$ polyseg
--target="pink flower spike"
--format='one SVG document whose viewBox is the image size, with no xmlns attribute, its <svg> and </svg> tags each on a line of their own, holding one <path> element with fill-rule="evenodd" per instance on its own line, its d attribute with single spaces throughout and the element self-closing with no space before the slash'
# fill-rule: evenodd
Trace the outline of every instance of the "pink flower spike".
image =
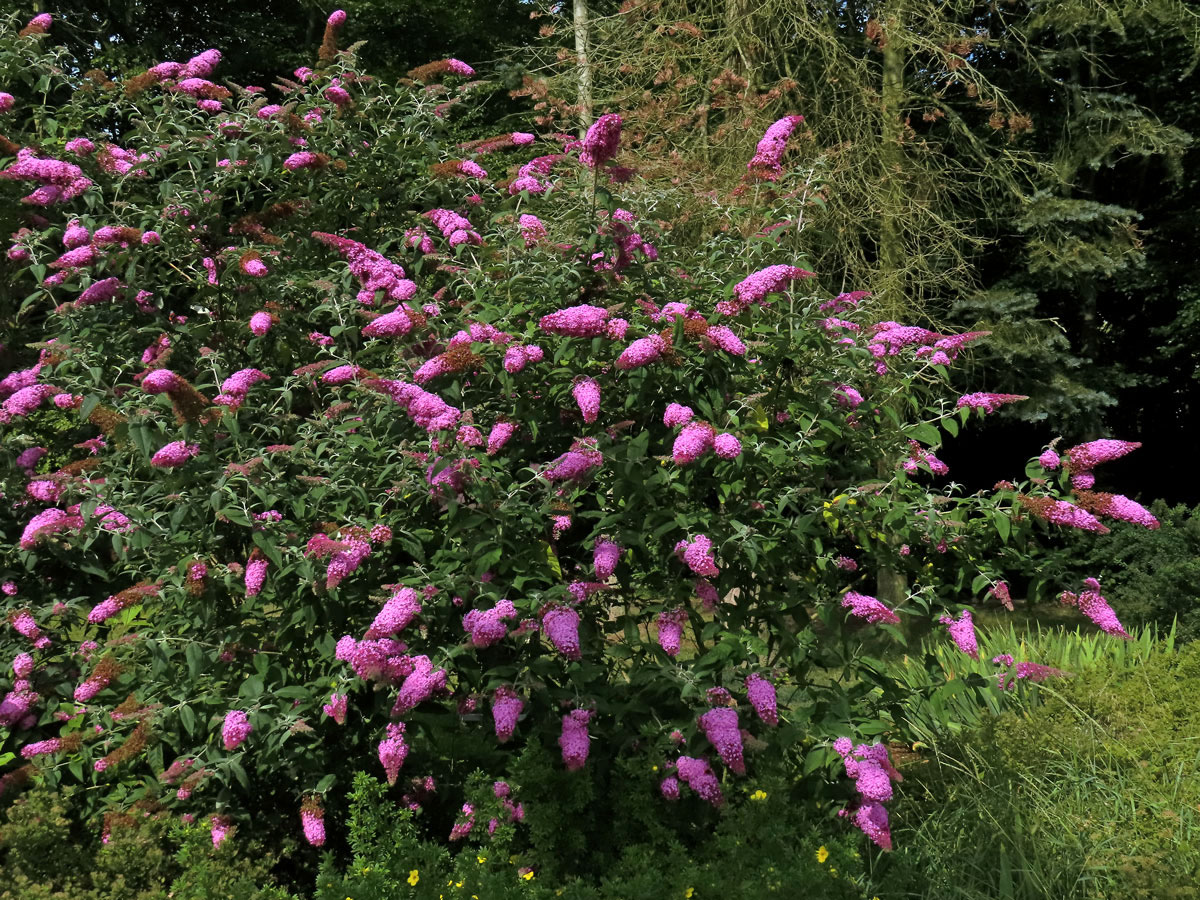
<svg viewBox="0 0 1200 900">
<path fill-rule="evenodd" d="M 947 616 L 943 616 L 938 620 L 948 627 L 949 635 L 959 650 L 977 661 L 979 657 L 977 639 L 972 617 L 971 610 L 963 610 L 957 620 Z"/>
<path fill-rule="evenodd" d="M 253 726 L 249 722 L 246 713 L 240 710 L 234 710 L 227 713 L 222 726 L 222 739 L 225 750 L 232 751 L 242 744 L 253 730 Z"/>
<path fill-rule="evenodd" d="M 588 378 L 574 385 L 572 392 L 585 422 L 590 424 L 595 422 L 599 412 L 601 397 L 600 385 L 593 379 Z"/>
<path fill-rule="evenodd" d="M 577 771 L 583 768 L 586 763 L 590 747 L 590 738 L 588 730 L 588 724 L 592 714 L 590 711 L 576 709 L 562 717 L 562 732 L 559 740 L 563 761 L 569 771 Z"/>
<path fill-rule="evenodd" d="M 851 610 L 851 614 L 874 624 L 883 623 L 895 625 L 901 623 L 898 615 L 874 597 L 857 593 L 849 590 L 843 597 L 841 605 Z"/>
</svg>

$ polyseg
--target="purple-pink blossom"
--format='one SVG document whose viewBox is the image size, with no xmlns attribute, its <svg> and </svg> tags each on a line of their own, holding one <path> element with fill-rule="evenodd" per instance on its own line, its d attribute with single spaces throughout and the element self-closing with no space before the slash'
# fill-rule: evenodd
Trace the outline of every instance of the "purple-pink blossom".
<svg viewBox="0 0 1200 900">
<path fill-rule="evenodd" d="M 744 775 L 746 771 L 743 755 L 743 747 L 737 712 L 733 707 L 721 706 L 710 709 L 700 716 L 699 723 L 706 737 L 716 750 L 727 767 L 735 773 Z"/>
<path fill-rule="evenodd" d="M 672 450 L 672 456 L 675 463 L 680 466 L 687 465 L 695 461 L 714 448 L 715 432 L 712 426 L 706 423 L 693 421 L 685 425 L 675 439 Z"/>
<path fill-rule="evenodd" d="M 959 650 L 974 659 L 979 659 L 977 639 L 971 611 L 964 609 L 957 620 L 947 615 L 939 618 L 940 623 L 947 626 L 949 635 Z"/>
<path fill-rule="evenodd" d="M 1108 602 L 1100 593 L 1100 583 L 1094 578 L 1087 578 L 1084 583 L 1086 589 L 1078 595 L 1065 591 L 1060 596 L 1060 601 L 1065 605 L 1073 605 L 1106 633 L 1131 640 L 1131 636 L 1123 627 Z"/>
<path fill-rule="evenodd" d="M 706 339 L 720 349 L 734 356 L 744 356 L 747 351 L 746 346 L 728 326 L 721 325 L 709 326 L 705 335 Z"/>
<path fill-rule="evenodd" d="M 26 525 L 19 540 L 18 546 L 22 549 L 28 550 L 33 548 L 39 539 L 48 535 L 65 531 L 79 531 L 83 526 L 83 520 L 78 514 L 70 513 L 56 507 L 51 507 L 35 515 Z"/>
<path fill-rule="evenodd" d="M 770 181 L 776 181 L 782 173 L 782 159 L 787 147 L 787 142 L 797 125 L 804 121 L 804 117 L 799 115 L 788 115 L 770 125 L 756 147 L 756 153 L 746 167 L 751 175 Z"/>
<path fill-rule="evenodd" d="M 724 799 L 720 787 L 720 783 L 707 760 L 682 756 L 676 761 L 676 769 L 680 778 L 699 796 L 714 806 L 721 806 Z M 664 784 L 663 790 L 664 796 L 668 795 Z"/>
<path fill-rule="evenodd" d="M 524 702 L 509 686 L 500 686 L 494 693 L 492 704 L 492 713 L 496 735 L 499 741 L 503 743 L 510 739 L 515 729 L 519 717 L 524 708 Z"/>
<path fill-rule="evenodd" d="M 588 726 L 592 713 L 588 710 L 576 709 L 562 717 L 562 730 L 559 740 L 563 761 L 569 771 L 576 771 L 584 767 L 587 761 L 590 745 Z"/>
<path fill-rule="evenodd" d="M 374 639 L 393 636 L 406 628 L 421 611 L 422 607 L 419 596 L 413 588 L 402 587 L 389 597 L 365 634 L 366 639 Z"/>
<path fill-rule="evenodd" d="M 553 334 L 577 337 L 593 337 L 605 334 L 605 326 L 608 319 L 608 312 L 604 308 L 586 304 L 581 304 L 544 315 L 539 322 L 540 329 Z"/>
<path fill-rule="evenodd" d="M 853 815 L 854 824 L 878 846 L 884 850 L 891 850 L 893 845 L 890 832 L 888 815 L 887 811 L 881 803 L 872 801 L 860 805 Z"/>
<path fill-rule="evenodd" d="M 517 427 L 515 423 L 501 421 L 494 424 L 488 435 L 487 442 L 487 455 L 492 456 L 500 451 L 516 431 Z"/>
<path fill-rule="evenodd" d="M 603 454 L 595 448 L 595 442 L 576 441 L 568 452 L 559 457 L 542 471 L 542 477 L 550 481 L 568 481 L 581 482 L 592 474 L 603 464 Z"/>
<path fill-rule="evenodd" d="M 1024 395 L 979 392 L 961 396 L 957 402 L 957 408 L 968 408 L 981 410 L 987 414 L 993 413 L 1004 404 L 1030 399 Z"/>
<path fill-rule="evenodd" d="M 634 341 L 625 348 L 616 361 L 616 367 L 623 370 L 627 370 L 647 365 L 658 360 L 667 349 L 667 344 L 664 338 L 656 333 Z"/>
<path fill-rule="evenodd" d="M 401 685 L 397 699 L 392 710 L 393 715 L 401 715 L 431 697 L 435 691 L 442 690 L 446 684 L 447 672 L 443 669 L 435 669 L 430 659 L 423 654 L 410 658 L 414 669 L 405 678 Z"/>
<path fill-rule="evenodd" d="M 322 848 L 326 839 L 323 814 L 323 809 L 318 805 L 305 805 L 301 810 L 302 831 L 307 841 L 313 846 Z"/>
<path fill-rule="evenodd" d="M 899 616 L 875 597 L 865 595 L 849 590 L 842 598 L 841 605 L 846 608 L 850 609 L 852 615 L 861 618 L 873 624 L 884 623 L 896 625 L 900 623 Z"/>
<path fill-rule="evenodd" d="M 408 753 L 408 747 L 404 740 L 405 723 L 392 723 L 387 726 L 386 736 L 378 746 L 378 757 L 385 770 L 386 777 L 389 785 L 394 785 Z"/>
<path fill-rule="evenodd" d="M 621 135 L 622 120 L 619 115 L 610 113 L 601 116 L 589 128 L 583 141 L 580 156 L 581 163 L 590 168 L 596 168 L 616 155 Z"/>
<path fill-rule="evenodd" d="M 0 422 L 10 421 L 11 418 L 27 416 L 36 410 L 46 400 L 58 393 L 58 389 L 50 385 L 44 384 L 34 384 L 16 391 L 0 405 Z"/>
<path fill-rule="evenodd" d="M 265 336 L 273 324 L 274 320 L 273 316 L 269 312 L 263 311 L 258 311 L 251 316 L 249 323 L 249 330 L 256 336 Z"/>
<path fill-rule="evenodd" d="M 557 651 L 567 660 L 578 661 L 581 657 L 579 630 L 580 616 L 572 607 L 556 606 L 547 610 L 542 616 L 542 629 Z"/>
<path fill-rule="evenodd" d="M 519 228 L 526 247 L 532 247 L 548 239 L 548 235 L 545 226 L 537 216 L 530 214 L 522 214 L 519 219 Z"/>
<path fill-rule="evenodd" d="M 572 393 L 577 403 L 585 423 L 594 423 L 599 413 L 601 398 L 601 391 L 598 382 L 590 377 L 576 383 L 572 389 Z"/>
<path fill-rule="evenodd" d="M 479 648 L 487 647 L 500 641 L 507 635 L 508 627 L 506 623 L 518 615 L 511 600 L 501 599 L 493 608 L 484 610 L 473 610 L 467 613 L 462 622 L 464 629 L 469 633 L 472 646 Z"/>
<path fill-rule="evenodd" d="M 673 402 L 668 405 L 663 417 L 663 424 L 669 427 L 676 427 L 686 425 L 694 419 L 694 411 L 689 407 Z"/>
<path fill-rule="evenodd" d="M 613 575 L 621 553 L 621 546 L 609 540 L 600 539 L 595 542 L 593 553 L 593 565 L 596 578 L 600 581 L 606 581 Z"/>
<path fill-rule="evenodd" d="M 717 435 L 713 440 L 713 448 L 716 455 L 724 459 L 733 459 L 739 456 L 743 449 L 740 441 L 735 435 L 728 433 L 722 433 Z"/>
<path fill-rule="evenodd" d="M 677 608 L 672 610 L 664 610 L 657 616 L 657 640 L 660 646 L 668 656 L 673 657 L 678 655 L 681 644 L 684 624 L 688 619 L 686 610 L 682 608 Z"/>
<path fill-rule="evenodd" d="M 1141 442 L 1133 442 L 1109 439 L 1102 439 L 1075 446 L 1066 451 L 1066 466 L 1071 473 L 1089 472 L 1100 464 L 1120 458 L 1142 446 Z"/>
<path fill-rule="evenodd" d="M 754 304 L 764 304 L 766 297 L 770 294 L 784 291 L 794 281 L 812 277 L 813 273 L 798 267 L 781 264 L 767 267 L 748 276 L 734 287 L 732 300 L 718 302 L 717 311 L 725 315 L 734 315 Z"/>
<path fill-rule="evenodd" d="M 772 726 L 778 724 L 777 695 L 775 685 L 768 679 L 757 673 L 752 673 L 744 680 L 748 699 L 760 719 L 765 723 Z"/>
<path fill-rule="evenodd" d="M 1047 449 L 1042 452 L 1038 458 L 1039 464 L 1045 469 L 1051 471 L 1057 470 L 1061 464 L 1061 460 L 1059 455 L 1054 449 Z"/>
<path fill-rule="evenodd" d="M 1108 533 L 1109 529 L 1088 511 L 1068 502 L 1047 497 L 1035 497 L 1027 495 L 1017 495 L 1021 505 L 1035 516 L 1051 523 L 1101 534 Z"/>
<path fill-rule="evenodd" d="M 169 443 L 156 452 L 151 459 L 151 465 L 160 468 L 177 468 L 182 466 L 199 452 L 199 444 L 190 444 L 182 440 Z"/>
<path fill-rule="evenodd" d="M 345 723 L 347 711 L 347 695 L 335 692 L 331 696 L 329 702 L 322 707 L 324 714 L 334 720 L 339 726 Z"/>
<path fill-rule="evenodd" d="M 222 737 L 224 749 L 228 751 L 232 751 L 242 744 L 253 730 L 246 713 L 240 710 L 232 710 L 227 713 L 224 719 L 222 727 Z"/>
<path fill-rule="evenodd" d="M 712 553 L 713 543 L 705 534 L 700 534 L 690 541 L 682 540 L 677 543 L 675 551 L 682 561 L 688 565 L 692 572 L 699 576 L 710 577 L 718 575 L 719 571 Z"/>
</svg>

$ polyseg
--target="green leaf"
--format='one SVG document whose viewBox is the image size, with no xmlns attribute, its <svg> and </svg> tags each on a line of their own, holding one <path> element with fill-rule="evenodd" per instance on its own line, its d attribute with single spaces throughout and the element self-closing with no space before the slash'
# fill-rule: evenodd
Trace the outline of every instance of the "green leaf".
<svg viewBox="0 0 1200 900">
<path fill-rule="evenodd" d="M 1007 513 L 1001 511 L 997 511 L 994 516 L 993 520 L 997 530 L 1003 542 L 1007 543 L 1009 537 L 1011 532 L 1011 519 Z"/>
<path fill-rule="evenodd" d="M 909 426 L 905 429 L 905 434 L 909 437 L 918 441 L 928 446 L 932 446 L 940 443 L 942 439 L 941 434 L 937 428 L 931 424 L 927 423 L 920 423 Z"/>
</svg>

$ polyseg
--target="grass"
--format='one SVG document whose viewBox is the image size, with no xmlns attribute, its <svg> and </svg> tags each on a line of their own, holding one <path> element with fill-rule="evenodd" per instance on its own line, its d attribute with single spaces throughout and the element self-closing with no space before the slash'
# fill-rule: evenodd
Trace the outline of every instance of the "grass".
<svg viewBox="0 0 1200 900">
<path fill-rule="evenodd" d="M 1177 651 L 1170 634 L 1159 640 L 1149 631 L 1126 643 L 1049 628 L 1024 636 L 1026 651 L 1075 674 L 1037 687 L 1033 705 L 1004 709 L 956 735 L 938 734 L 923 761 L 904 767 L 906 778 L 893 809 L 897 853 L 880 860 L 875 875 L 880 900 L 1195 900 L 1200 897 L 1200 703 L 1200 646 L 1191 644 Z M 989 641 L 1019 639 L 1017 632 L 995 629 L 987 634 Z"/>
</svg>

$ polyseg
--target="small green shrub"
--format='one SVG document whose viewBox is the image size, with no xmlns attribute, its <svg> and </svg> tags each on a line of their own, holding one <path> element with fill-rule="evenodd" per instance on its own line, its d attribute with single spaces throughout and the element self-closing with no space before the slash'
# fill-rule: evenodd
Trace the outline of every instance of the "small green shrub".
<svg viewBox="0 0 1200 900">
<path fill-rule="evenodd" d="M 349 827 L 353 861 L 342 871 L 328 858 L 318 878 L 315 900 L 364 900 L 482 898 L 489 900 L 536 900 L 561 897 L 571 900 L 634 900 L 638 898 L 725 898 L 731 900 L 758 898 L 771 893 L 794 897 L 798 885 L 824 900 L 868 898 L 864 860 L 856 849 L 862 842 L 846 834 L 834 841 L 821 836 L 834 829 L 814 815 L 811 805 L 792 803 L 786 783 L 766 784 L 732 807 L 716 826 L 688 839 L 615 831 L 589 848 L 565 850 L 561 841 L 566 829 L 540 831 L 531 827 L 532 842 L 518 845 L 511 825 L 500 825 L 490 837 L 479 827 L 454 850 L 422 837 L 419 822 L 424 813 L 396 806 L 386 799 L 386 788 L 360 772 L 350 798 Z M 492 784 L 478 772 L 468 781 L 479 818 L 486 818 Z M 592 856 L 607 860 L 598 870 Z"/>
<path fill-rule="evenodd" d="M 214 850 L 207 827 L 183 827 L 160 811 L 138 810 L 106 819 L 103 837 L 82 827 L 78 798 L 71 788 L 57 793 L 40 787 L 26 793 L 4 810 L 0 834 L 0 900 L 223 900 L 289 900 L 289 893 L 267 885 L 272 857 L 243 842 L 231 842 Z"/>
</svg>

